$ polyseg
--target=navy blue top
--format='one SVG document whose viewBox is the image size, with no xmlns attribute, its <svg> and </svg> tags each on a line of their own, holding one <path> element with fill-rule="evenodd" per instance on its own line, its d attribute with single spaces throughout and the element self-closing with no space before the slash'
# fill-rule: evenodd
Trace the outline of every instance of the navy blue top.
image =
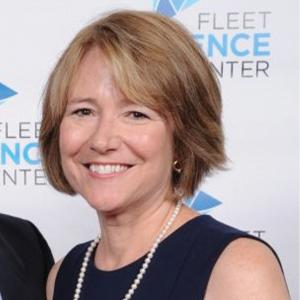
<svg viewBox="0 0 300 300">
<path fill-rule="evenodd" d="M 203 215 L 189 221 L 175 231 L 160 243 L 145 275 L 133 296 L 132 300 L 181 300 L 185 299 L 194 300 L 203 300 L 211 272 L 218 258 L 227 245 L 234 240 L 241 237 L 246 237 L 258 240 L 257 238 L 222 223 L 207 215 Z M 98 270 L 94 265 L 94 252 L 90 260 L 83 285 L 80 300 L 121 300 L 125 295 L 137 274 L 143 262 L 145 256 L 130 264 L 117 270 L 109 271 Z M 71 250 L 63 261 L 56 279 L 54 293 L 54 300 L 72 300 L 76 286 L 77 279 L 84 256 L 90 242 L 78 245 Z"/>
</svg>

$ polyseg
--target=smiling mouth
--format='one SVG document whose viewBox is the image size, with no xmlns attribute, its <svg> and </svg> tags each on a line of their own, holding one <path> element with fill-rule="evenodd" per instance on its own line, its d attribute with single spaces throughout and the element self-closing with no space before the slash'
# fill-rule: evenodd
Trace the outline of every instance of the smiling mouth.
<svg viewBox="0 0 300 300">
<path fill-rule="evenodd" d="M 132 165 L 116 164 L 87 164 L 85 165 L 91 172 L 99 174 L 112 174 L 121 173 L 127 171 L 130 167 L 131 169 Z"/>
</svg>

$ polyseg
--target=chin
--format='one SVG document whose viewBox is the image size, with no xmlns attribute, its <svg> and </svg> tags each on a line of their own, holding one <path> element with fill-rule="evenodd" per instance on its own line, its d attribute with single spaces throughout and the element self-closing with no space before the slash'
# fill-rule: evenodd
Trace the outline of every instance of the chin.
<svg viewBox="0 0 300 300">
<path fill-rule="evenodd" d="M 90 206 L 95 209 L 98 213 L 102 214 L 115 214 L 121 211 L 124 207 L 124 201 L 122 201 L 120 197 L 114 197 L 110 196 L 103 196 L 85 197 L 85 198 Z"/>
</svg>

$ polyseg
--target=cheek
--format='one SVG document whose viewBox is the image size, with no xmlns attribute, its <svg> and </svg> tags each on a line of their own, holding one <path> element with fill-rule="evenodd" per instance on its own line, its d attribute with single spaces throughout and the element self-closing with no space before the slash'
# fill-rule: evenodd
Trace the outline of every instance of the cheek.
<svg viewBox="0 0 300 300">
<path fill-rule="evenodd" d="M 148 130 L 145 130 L 139 133 L 138 132 L 133 136 L 131 136 L 131 144 L 135 146 L 133 147 L 138 153 L 146 159 L 153 160 L 151 159 L 160 160 L 165 163 L 172 160 L 173 154 L 173 142 L 172 133 L 168 131 L 165 127 L 161 126 L 156 127 L 158 128 L 152 128 Z"/>
<path fill-rule="evenodd" d="M 60 152 L 62 157 L 66 155 L 71 155 L 76 153 L 84 141 L 83 140 L 86 135 L 82 132 L 83 130 L 79 128 L 77 128 L 73 125 L 66 121 L 62 121 L 60 128 L 59 139 Z"/>
</svg>

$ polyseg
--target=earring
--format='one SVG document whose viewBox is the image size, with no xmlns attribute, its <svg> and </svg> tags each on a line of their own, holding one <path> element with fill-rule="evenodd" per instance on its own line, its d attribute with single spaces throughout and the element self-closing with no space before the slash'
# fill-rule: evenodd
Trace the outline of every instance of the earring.
<svg viewBox="0 0 300 300">
<path fill-rule="evenodd" d="M 182 167 L 181 169 L 180 164 L 176 159 L 173 163 L 173 169 L 176 173 L 180 174 L 182 171 Z"/>
</svg>

